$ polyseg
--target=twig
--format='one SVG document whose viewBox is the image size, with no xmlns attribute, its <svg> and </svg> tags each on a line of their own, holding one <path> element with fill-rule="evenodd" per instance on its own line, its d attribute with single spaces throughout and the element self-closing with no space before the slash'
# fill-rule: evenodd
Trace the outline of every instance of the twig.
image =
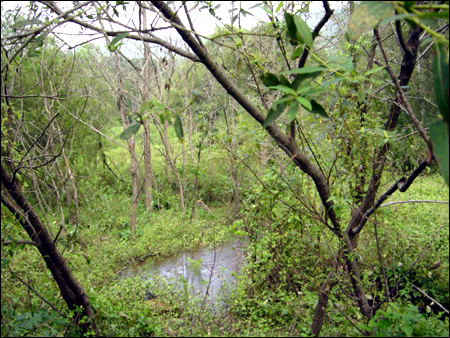
<svg viewBox="0 0 450 338">
<path fill-rule="evenodd" d="M 42 296 L 32 287 L 24 281 L 18 276 L 10 269 L 9 270 L 13 277 L 14 277 L 20 281 L 22 283 L 30 290 L 34 293 L 48 305 L 55 311 L 64 318 L 68 319 L 67 318 L 67 316 L 66 316 L 59 311 L 56 307 Z"/>
<path fill-rule="evenodd" d="M 415 126 L 416 126 L 422 137 L 426 143 L 428 148 L 431 153 L 431 143 L 423 127 L 415 115 L 411 106 L 397 78 L 389 65 L 389 61 L 386 52 L 383 47 L 379 33 L 377 29 L 374 29 L 374 34 L 377 40 L 384 59 L 386 64 L 386 68 L 396 88 L 401 100 L 403 103 L 407 112 Z"/>
<path fill-rule="evenodd" d="M 331 302 L 334 308 L 336 308 L 350 324 L 354 326 L 362 335 L 367 337 L 368 335 L 369 337 L 370 333 L 362 331 L 345 313 L 333 302 Z"/>
<path fill-rule="evenodd" d="M 417 130 L 413 132 L 398 138 L 396 141 L 400 141 L 401 140 L 409 137 L 418 133 L 420 132 Z M 428 128 L 423 129 L 426 131 L 428 131 Z M 431 103 L 430 101 L 429 103 Z"/>
<path fill-rule="evenodd" d="M 449 202 L 447 201 L 441 201 L 423 200 L 411 200 L 407 201 L 396 201 L 383 204 L 378 207 L 383 207 L 395 204 L 415 203 L 432 203 L 445 204 L 449 204 Z"/>
<path fill-rule="evenodd" d="M 429 164 L 427 160 L 424 160 L 411 174 L 407 180 L 403 177 L 396 182 L 382 195 L 380 197 L 376 202 L 373 207 L 366 212 L 357 228 L 353 229 L 352 232 L 354 234 L 358 234 L 362 230 L 370 215 L 374 213 L 381 204 L 383 202 L 398 189 L 401 192 L 405 192 L 413 182 L 415 179 Z"/>
<path fill-rule="evenodd" d="M 426 297 L 431 300 L 437 305 L 445 312 L 448 314 L 449 314 L 449 312 L 444 306 L 434 299 L 424 292 L 423 290 L 411 283 L 410 283 L 412 286 L 420 292 Z"/>
<path fill-rule="evenodd" d="M 38 247 L 38 243 L 34 241 L 20 240 L 15 241 L 9 240 L 8 241 L 4 241 L 0 244 L 4 245 L 15 244 L 21 245 L 24 244 L 32 245 Z"/>
</svg>

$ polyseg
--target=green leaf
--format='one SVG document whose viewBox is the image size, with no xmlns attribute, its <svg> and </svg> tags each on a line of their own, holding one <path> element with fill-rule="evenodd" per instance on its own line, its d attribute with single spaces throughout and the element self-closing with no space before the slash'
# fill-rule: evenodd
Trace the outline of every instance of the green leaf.
<svg viewBox="0 0 450 338">
<path fill-rule="evenodd" d="M 409 13 L 404 13 L 406 14 L 401 14 L 390 16 L 385 18 L 380 22 L 380 26 L 383 26 L 390 22 L 395 21 L 403 20 L 412 18 L 413 17 L 417 17 L 417 14 Z"/>
<path fill-rule="evenodd" d="M 277 119 L 283 112 L 286 107 L 286 102 L 284 102 L 278 103 L 276 100 L 273 105 L 269 111 L 267 116 L 263 124 L 264 129 L 265 128 L 271 123 Z"/>
<path fill-rule="evenodd" d="M 265 5 L 259 7 L 262 8 L 269 16 L 273 16 L 273 14 L 271 10 Z"/>
<path fill-rule="evenodd" d="M 110 46 L 116 45 L 117 43 L 128 35 L 128 33 L 122 33 L 118 35 L 111 41 Z"/>
<path fill-rule="evenodd" d="M 179 114 L 175 115 L 175 119 L 174 126 L 176 134 L 179 140 L 183 143 L 184 141 L 184 134 L 181 120 Z"/>
<path fill-rule="evenodd" d="M 203 93 L 196 91 L 192 90 L 194 91 L 191 91 L 191 96 L 193 96 L 198 97 L 203 95 Z M 159 105 L 162 105 L 162 108 L 165 108 L 165 106 L 161 104 Z"/>
<path fill-rule="evenodd" d="M 50 32 L 50 30 L 47 30 L 42 33 L 36 38 L 35 42 L 37 46 L 42 46 L 45 39 L 49 34 Z"/>
<path fill-rule="evenodd" d="M 291 104 L 289 109 L 286 115 L 287 122 L 290 123 L 296 118 L 298 111 L 299 103 L 297 100 L 293 100 Z"/>
<path fill-rule="evenodd" d="M 301 95 L 307 97 L 309 95 L 315 94 L 326 91 L 327 90 L 326 88 L 321 86 L 322 87 L 316 87 L 305 91 L 301 91 Z"/>
<path fill-rule="evenodd" d="M 295 95 L 298 93 L 293 89 L 282 85 L 279 85 L 275 86 L 268 87 L 271 89 L 275 89 L 283 91 L 285 93 L 293 95 Z"/>
<path fill-rule="evenodd" d="M 348 57 L 336 56 L 337 57 L 332 57 L 328 59 L 328 66 L 334 70 L 342 70 L 350 72 L 354 69 L 353 59 L 352 57 Z"/>
<path fill-rule="evenodd" d="M 323 82 L 321 85 L 321 87 L 326 88 L 332 84 L 339 82 L 345 79 L 344 77 L 339 77 Z"/>
<path fill-rule="evenodd" d="M 42 25 L 43 23 L 43 22 L 37 19 L 32 19 L 30 20 L 25 20 L 19 21 L 13 24 L 13 27 L 20 28 L 29 25 Z"/>
<path fill-rule="evenodd" d="M 283 75 L 281 75 L 279 76 L 280 82 L 280 84 L 287 87 L 291 88 L 291 84 L 289 80 Z"/>
<path fill-rule="evenodd" d="M 240 57 L 238 57 L 236 64 L 236 69 L 237 75 L 239 75 L 241 71 L 242 67 L 242 58 Z"/>
<path fill-rule="evenodd" d="M 306 45 L 310 48 L 311 48 L 313 44 L 313 40 L 311 32 L 307 24 L 306 23 L 300 16 L 296 15 L 295 17 L 294 15 L 294 20 L 297 30 L 297 31 Z"/>
<path fill-rule="evenodd" d="M 262 75 L 261 74 L 261 79 L 264 85 L 265 85 L 268 87 L 275 86 L 280 84 L 280 81 L 277 76 L 271 73 L 267 73 Z"/>
<path fill-rule="evenodd" d="M 297 27 L 296 26 L 294 18 L 295 17 L 291 14 L 286 12 L 284 13 L 287 29 L 287 37 L 292 45 L 298 45 Z"/>
<path fill-rule="evenodd" d="M 133 125 L 124 130 L 119 137 L 120 137 L 120 139 L 126 140 L 130 138 L 131 136 L 136 134 L 138 131 L 140 127 L 140 124 L 136 124 L 134 125 Z"/>
<path fill-rule="evenodd" d="M 317 66 L 308 66 L 310 67 L 305 67 L 283 72 L 280 74 L 309 74 L 313 73 L 322 72 L 326 70 L 326 68 Z"/>
<path fill-rule="evenodd" d="M 384 319 L 380 321 L 377 325 L 378 328 L 387 328 L 391 326 L 392 324 L 392 322 L 391 321 L 387 319 Z"/>
<path fill-rule="evenodd" d="M 234 23 L 237 19 L 239 15 L 237 14 L 238 15 L 234 15 L 231 20 L 231 25 L 235 24 Z"/>
<path fill-rule="evenodd" d="M 316 72 L 304 74 L 298 74 L 294 80 L 292 81 L 291 88 L 298 90 L 299 86 L 306 80 L 311 79 L 313 79 L 320 75 L 322 72 L 323 71 L 318 71 Z"/>
<path fill-rule="evenodd" d="M 294 60 L 301 56 L 301 55 L 303 52 L 303 47 L 300 46 L 296 48 L 293 52 L 291 56 L 291 60 Z"/>
<path fill-rule="evenodd" d="M 282 6 L 284 2 L 285 1 L 280 1 L 280 2 L 277 7 L 275 12 L 278 13 L 282 7 Z"/>
<path fill-rule="evenodd" d="M 436 159 L 440 168 L 442 174 L 448 186 L 449 184 L 449 128 L 448 124 L 443 120 L 439 120 L 430 125 L 429 129 L 430 131 L 430 135 L 433 148 L 433 152 Z"/>
<path fill-rule="evenodd" d="M 411 11 L 413 6 L 415 2 L 416 1 L 405 1 L 404 4 L 404 8 L 409 12 Z"/>
<path fill-rule="evenodd" d="M 310 111 L 312 110 L 312 106 L 310 101 L 303 97 L 297 97 L 296 100 L 304 107 L 308 110 Z"/>
<path fill-rule="evenodd" d="M 433 61 L 434 83 L 437 102 L 439 109 L 447 124 L 449 123 L 449 53 L 446 49 L 442 44 L 438 44 L 436 48 L 436 55 Z"/>
<path fill-rule="evenodd" d="M 419 19 L 426 18 L 436 18 L 447 19 L 448 22 L 449 18 L 449 11 L 436 12 L 434 11 L 435 12 L 430 12 L 419 14 L 418 17 Z"/>
<path fill-rule="evenodd" d="M 348 24 L 348 29 L 351 39 L 355 40 L 364 33 L 378 25 L 380 21 L 390 16 L 393 12 L 393 6 L 390 2 L 374 1 L 364 1 L 357 6 L 352 15 Z"/>
<path fill-rule="evenodd" d="M 329 117 L 325 110 L 317 101 L 313 100 L 311 100 L 311 104 L 312 108 L 310 111 L 312 113 L 320 115 L 326 118 L 330 118 Z"/>
<path fill-rule="evenodd" d="M 246 16 L 247 15 L 254 16 L 252 13 L 245 10 L 241 8 L 240 12 L 242 13 L 245 18 Z"/>
<path fill-rule="evenodd" d="M 8 263 L 9 263 L 9 259 L 3 258 L 1 258 L 1 267 L 2 269 L 7 267 Z"/>
<path fill-rule="evenodd" d="M 378 67 L 371 69 L 364 74 L 364 76 L 368 76 L 369 75 L 377 72 L 385 68 L 387 66 L 380 66 L 382 67 Z"/>
</svg>

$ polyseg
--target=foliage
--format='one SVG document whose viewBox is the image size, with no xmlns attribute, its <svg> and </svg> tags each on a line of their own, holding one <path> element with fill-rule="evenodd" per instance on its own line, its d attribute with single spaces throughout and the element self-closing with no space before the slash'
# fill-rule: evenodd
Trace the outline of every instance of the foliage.
<svg viewBox="0 0 450 338">
<path fill-rule="evenodd" d="M 388 337 L 392 336 L 399 337 L 425 337 L 429 336 L 440 337 L 445 337 L 449 335 L 448 322 L 448 317 L 445 322 L 440 321 L 434 316 L 429 317 L 418 312 L 418 308 L 411 304 L 405 304 L 393 302 L 389 304 L 386 310 L 379 310 L 376 314 L 370 321 L 367 326 L 361 326 L 361 328 L 373 333 L 373 337 Z"/>
<path fill-rule="evenodd" d="M 311 27 L 310 3 L 264 2 L 259 5 L 269 17 L 250 30 L 239 27 L 242 19 L 258 9 L 231 8 L 231 24 L 218 28 L 210 38 L 197 37 L 217 64 L 237 86 L 224 89 L 202 64 L 180 59 L 173 50 L 152 47 L 149 59 L 128 42 L 159 41 L 141 29 L 109 32 L 103 26 L 101 34 L 109 35 L 106 48 L 90 43 L 69 49 L 47 29 L 28 45 L 21 38 L 7 39 L 13 34 L 30 34 L 34 28 L 57 23 L 51 8 L 39 11 L 36 2 L 21 10 L 29 16 L 2 15 L 2 36 L 8 44 L 2 52 L 2 162 L 19 168 L 16 173 L 26 197 L 51 232 L 55 242 L 88 295 L 102 336 L 261 336 L 308 335 L 318 300 L 318 293 L 334 262 L 336 252 L 342 253 L 343 242 L 328 232 L 328 202 L 342 225 L 348 224 L 371 188 L 375 189 L 374 201 L 400 177 L 407 177 L 426 157 L 427 148 L 407 114 L 401 113 L 395 131 L 384 126 L 397 92 L 387 68 L 398 74 L 399 44 L 389 29 L 401 21 L 403 30 L 420 27 L 431 37 L 418 47 L 420 57 L 411 82 L 403 89 L 420 123 L 428 127 L 434 153 L 447 184 L 447 188 L 433 166 L 426 168 L 407 192 L 395 192 L 387 202 L 421 200 L 448 201 L 448 34 L 436 28 L 437 23 L 448 22 L 448 3 L 376 2 L 360 2 L 350 17 L 351 4 L 336 8 L 333 14 L 340 23 L 349 21 L 347 35 L 340 25 L 330 21 L 318 35 Z M 448 335 L 448 321 L 419 289 L 448 308 L 448 212 L 441 204 L 407 203 L 382 206 L 371 216 L 351 255 L 361 272 L 361 283 L 372 305 L 382 301 L 390 290 L 392 302 L 387 302 L 367 321 L 356 307 L 346 264 L 336 265 L 336 286 L 331 292 L 323 335 L 358 336 L 364 330 L 376 336 Z M 28 236 L 2 202 L 2 336 L 37 336 L 90 335 L 94 332 L 80 332 L 42 301 L 41 296 L 60 310 L 66 307 L 36 247 L 20 244 Z M 152 262 L 183 252 L 214 245 L 235 238 L 245 243 L 246 264 L 238 277 L 239 285 L 220 295 L 223 308 L 209 309 L 202 298 L 192 294 L 190 284 L 183 278 L 173 281 L 179 288 L 160 278 L 123 277 L 124 273 L 144 260 Z M 133 202 L 128 141 L 133 137 L 136 155 L 141 162 L 145 122 L 150 123 L 153 211 L 146 210 L 143 196 L 145 167 L 140 161 L 137 174 L 139 180 L 135 237 L 131 233 L 130 206 Z M 117 2 L 88 4 L 72 15 L 92 24 L 120 17 L 137 3 Z M 331 193 L 325 203 L 312 179 L 297 164 L 295 157 L 281 151 L 295 141 L 299 153 L 321 172 Z M 265 115 L 257 122 L 228 95 L 238 90 Z M 384 64 L 369 29 L 379 28 L 391 62 Z M 208 2 L 189 3 L 186 13 L 201 7 L 217 17 L 220 6 Z M 370 187 L 381 148 L 386 150 L 380 182 Z M 266 130 L 277 127 L 287 135 L 287 142 L 267 137 Z M 123 127 L 116 102 L 122 94 L 128 127 Z M 151 65 L 151 80 L 146 85 L 143 80 L 146 64 Z M 19 276 L 36 290 L 40 298 L 14 276 Z M 186 200 L 185 210 L 179 205 L 183 196 Z M 78 206 L 72 199 L 77 190 Z M 122 80 L 123 93 L 116 88 Z M 200 262 L 190 262 L 199 270 Z M 71 311 L 61 311 L 70 319 Z"/>
</svg>

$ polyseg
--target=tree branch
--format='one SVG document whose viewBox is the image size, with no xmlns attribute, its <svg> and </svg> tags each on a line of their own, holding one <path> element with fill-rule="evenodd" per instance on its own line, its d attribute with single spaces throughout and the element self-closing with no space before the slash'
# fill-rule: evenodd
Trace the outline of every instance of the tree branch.
<svg viewBox="0 0 450 338">
<path fill-rule="evenodd" d="M 15 241 L 9 240 L 8 241 L 4 241 L 3 240 L 2 245 L 19 244 L 19 245 L 23 244 L 35 246 L 37 247 L 38 245 L 38 243 L 33 241 L 19 240 Z"/>
<path fill-rule="evenodd" d="M 369 218 L 381 205 L 384 201 L 398 189 L 402 192 L 405 192 L 413 182 L 418 175 L 427 167 L 429 163 L 425 159 L 413 172 L 407 179 L 403 177 L 395 183 L 382 195 L 381 195 L 372 208 L 369 209 L 364 215 L 359 225 L 351 231 L 354 235 L 358 234 L 363 228 L 365 224 Z"/>
<path fill-rule="evenodd" d="M 411 106 L 397 78 L 390 68 L 388 59 L 381 40 L 377 29 L 374 29 L 374 33 L 377 40 L 384 59 L 386 64 L 386 68 L 393 82 L 402 101 L 405 106 L 406 110 L 412 121 L 419 131 L 419 132 L 426 143 L 428 148 L 431 153 L 431 144 L 429 139 L 424 129 L 419 121 L 415 115 Z M 407 50 L 412 50 L 409 46 Z M 407 53 L 411 56 L 413 53 Z"/>
<path fill-rule="evenodd" d="M 449 202 L 447 201 L 442 201 L 424 200 L 410 200 L 406 201 L 396 201 L 383 204 L 378 207 L 385 207 L 391 205 L 397 204 L 416 203 L 430 203 L 445 204 L 449 204 Z"/>
<path fill-rule="evenodd" d="M 313 40 L 318 36 L 320 31 L 322 28 L 328 21 L 331 17 L 334 11 L 330 9 L 328 1 L 323 1 L 323 5 L 325 10 L 325 14 L 319 22 L 314 29 L 312 34 Z M 305 48 L 301 56 L 298 64 L 298 68 L 301 68 L 305 66 L 307 58 L 309 54 L 309 49 Z"/>
</svg>

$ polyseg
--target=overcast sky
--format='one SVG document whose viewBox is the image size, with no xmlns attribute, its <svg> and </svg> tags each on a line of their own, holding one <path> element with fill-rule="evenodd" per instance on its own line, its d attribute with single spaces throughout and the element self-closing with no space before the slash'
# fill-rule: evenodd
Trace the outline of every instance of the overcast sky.
<svg viewBox="0 0 450 338">
<path fill-rule="evenodd" d="M 224 25 L 211 15 L 207 9 L 200 10 L 198 8 L 190 12 L 191 17 L 195 29 L 200 35 L 208 36 L 212 34 L 216 26 Z M 93 33 L 85 30 L 82 36 L 80 26 L 70 23 L 58 27 L 55 31 L 59 38 L 63 39 L 68 45 L 73 46 L 81 43 L 93 37 L 85 34 Z M 267 15 L 265 11 L 258 7 L 251 8 L 261 1 L 241 1 L 242 8 L 254 15 L 241 16 L 240 24 L 243 28 L 250 29 L 260 20 L 267 21 Z M 232 7 L 232 1 L 212 1 L 214 6 L 221 4 L 220 8 L 215 10 L 216 15 L 221 19 L 223 23 L 230 24 L 231 20 L 230 10 Z M 125 14 L 120 19 L 126 21 L 132 26 L 137 26 L 137 6 L 133 6 L 127 5 L 125 13 L 119 5 L 119 12 Z M 323 13 L 322 5 L 322 1 L 313 1 L 310 6 L 311 16 L 307 21 L 310 27 L 313 27 L 317 21 L 314 14 L 318 12 Z M 11 9 L 18 5 L 25 6 L 29 2 L 2 1 L 2 5 L 3 9 Z M 172 29 L 170 34 L 168 31 L 159 32 L 158 35 L 165 38 L 169 35 L 173 38 L 179 38 L 177 34 Z M 183 10 L 178 12 L 181 19 L 187 27 L 190 27 Z M 63 2 L 59 2 L 62 9 L 68 9 L 72 2 L 66 2 L 67 8 Z M 191 9 L 195 3 L 187 1 L 188 9 Z M 104 45 L 104 39 L 102 38 L 95 42 Z M 239 7 L 239 2 L 235 1 L 235 7 Z M 277 6 L 279 2 L 273 1 L 274 6 Z M 153 22 L 150 17 L 148 22 Z M 234 25 L 238 24 L 237 20 Z M 335 4 L 341 2 L 333 2 Z"/>
</svg>

